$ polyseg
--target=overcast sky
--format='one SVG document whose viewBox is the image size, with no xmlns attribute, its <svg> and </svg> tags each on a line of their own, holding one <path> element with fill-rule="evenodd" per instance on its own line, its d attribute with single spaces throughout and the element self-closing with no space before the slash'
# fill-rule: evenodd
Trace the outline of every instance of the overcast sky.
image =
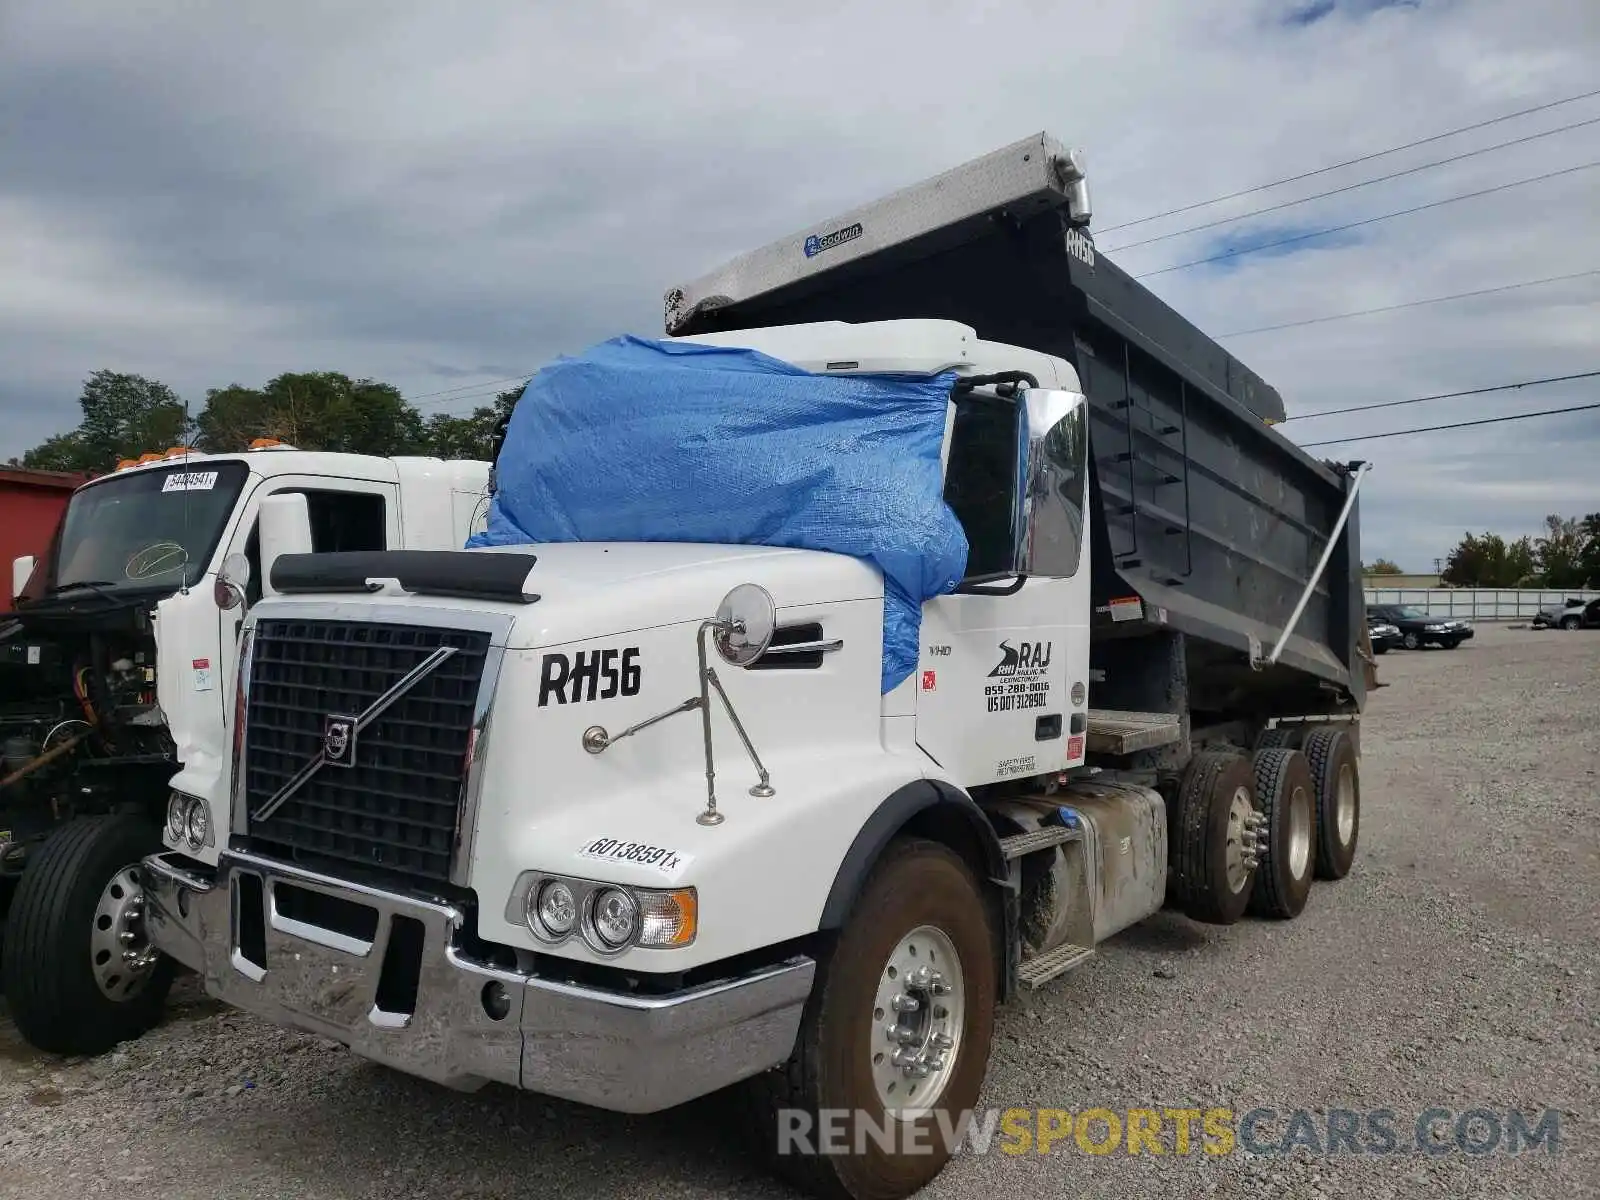
<svg viewBox="0 0 1600 1200">
<path fill-rule="evenodd" d="M 736 254 L 1042 129 L 1086 150 L 1103 249 L 1600 116 L 1598 96 L 1219 206 L 1123 230 L 1110 226 L 1600 87 L 1600 5 L 1591 0 L 1128 0 L 1124 4 L 976 3 L 499 3 L 90 4 L 73 0 L 9 0 L 0 7 L 0 460 L 75 424 L 81 380 L 102 367 L 166 381 L 198 407 L 207 387 L 261 383 L 282 370 L 330 369 L 395 382 L 427 412 L 470 409 L 500 381 L 621 331 L 659 336 L 662 292 Z M 1213 335 L 1600 268 L 1600 169 L 1591 169 L 1272 250 L 1148 277 L 1148 285 Z M 1283 393 L 1292 414 L 1600 369 L 1600 273 L 1568 282 L 1223 340 Z M 1424 570 L 1468 528 L 1534 533 L 1545 513 L 1600 511 L 1600 411 L 1326 448 L 1313 452 L 1375 461 L 1363 505 L 1363 552 Z M 1600 160 L 1600 122 L 1373 186 L 1112 254 L 1135 274 Z M 1600 380 L 1285 425 L 1302 442 L 1600 400 Z"/>
</svg>

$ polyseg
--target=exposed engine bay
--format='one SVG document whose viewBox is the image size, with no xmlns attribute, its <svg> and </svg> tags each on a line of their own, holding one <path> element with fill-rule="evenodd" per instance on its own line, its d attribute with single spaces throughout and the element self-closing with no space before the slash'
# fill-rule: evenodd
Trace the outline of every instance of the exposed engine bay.
<svg viewBox="0 0 1600 1200">
<path fill-rule="evenodd" d="M 78 816 L 119 811 L 158 811 L 165 786 L 177 768 L 173 743 L 157 700 L 156 647 L 148 609 L 141 605 L 121 605 L 88 614 L 75 606 L 16 618 L 0 617 L 0 881 L 21 875 L 30 850 L 62 822 Z"/>
</svg>

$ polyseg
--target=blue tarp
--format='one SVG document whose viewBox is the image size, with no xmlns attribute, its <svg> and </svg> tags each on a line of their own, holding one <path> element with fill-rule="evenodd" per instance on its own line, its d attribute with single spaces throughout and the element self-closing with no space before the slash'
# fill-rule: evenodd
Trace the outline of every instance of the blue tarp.
<svg viewBox="0 0 1600 1200">
<path fill-rule="evenodd" d="M 889 692 L 916 669 L 921 602 L 952 590 L 963 576 L 968 552 L 966 536 L 942 496 L 940 451 L 953 376 L 817 375 L 755 351 L 622 336 L 553 363 L 535 374 L 515 408 L 496 465 L 497 486 L 484 532 L 470 538 L 468 547 L 583 541 L 657 541 L 763 545 L 835 552 L 868 560 L 885 578 L 883 690 Z"/>
</svg>

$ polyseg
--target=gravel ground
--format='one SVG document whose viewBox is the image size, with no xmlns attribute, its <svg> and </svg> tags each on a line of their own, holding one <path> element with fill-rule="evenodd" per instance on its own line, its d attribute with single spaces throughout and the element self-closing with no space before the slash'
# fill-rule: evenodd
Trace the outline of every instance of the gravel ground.
<svg viewBox="0 0 1600 1200">
<path fill-rule="evenodd" d="M 1003 1014 L 985 1094 L 995 1107 L 1277 1109 L 1262 1136 L 1279 1136 L 1291 1110 L 1390 1109 L 1403 1154 L 1175 1155 L 1169 1132 L 1166 1155 L 1084 1154 L 1069 1137 L 1047 1154 L 966 1156 L 950 1165 L 926 1196 L 1267 1197 L 1571 1197 L 1600 1195 L 1593 1127 L 1600 1100 L 1600 1013 L 1594 921 L 1600 910 L 1600 844 L 1594 825 L 1600 751 L 1600 635 L 1487 628 L 1459 651 L 1394 652 L 1378 661 L 1385 681 L 1366 722 L 1363 824 L 1356 868 L 1342 883 L 1317 885 L 1300 920 L 1210 929 L 1164 913 L 1106 945 L 1095 960 Z M 627 1119 L 499 1089 L 462 1097 L 361 1062 L 338 1048 L 221 1009 L 184 983 L 167 1024 L 100 1061 L 65 1061 L 32 1053 L 0 1015 L 0 1194 L 46 1200 L 96 1196 L 188 1198 L 462 1196 L 787 1197 L 733 1150 L 722 1108 L 710 1101 L 651 1118 Z M 1432 1109 L 1559 1114 L 1560 1150 L 1469 1156 L 1447 1142 L 1441 1157 L 1409 1152 L 1415 1117 Z"/>
</svg>

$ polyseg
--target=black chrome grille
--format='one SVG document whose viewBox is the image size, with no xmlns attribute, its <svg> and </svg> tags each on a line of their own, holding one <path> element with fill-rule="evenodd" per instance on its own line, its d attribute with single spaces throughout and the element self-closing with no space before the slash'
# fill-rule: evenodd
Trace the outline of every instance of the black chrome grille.
<svg viewBox="0 0 1600 1200">
<path fill-rule="evenodd" d="M 262 620 L 255 631 L 243 759 L 247 812 L 254 815 L 323 750 L 326 720 L 332 715 L 357 716 L 443 645 L 456 650 L 354 737 L 353 766 L 323 765 L 263 819 L 248 818 L 248 834 L 262 850 L 295 861 L 339 860 L 431 882 L 448 882 L 463 798 L 463 775 L 490 639 L 488 633 L 444 628 L 329 620 Z"/>
</svg>

